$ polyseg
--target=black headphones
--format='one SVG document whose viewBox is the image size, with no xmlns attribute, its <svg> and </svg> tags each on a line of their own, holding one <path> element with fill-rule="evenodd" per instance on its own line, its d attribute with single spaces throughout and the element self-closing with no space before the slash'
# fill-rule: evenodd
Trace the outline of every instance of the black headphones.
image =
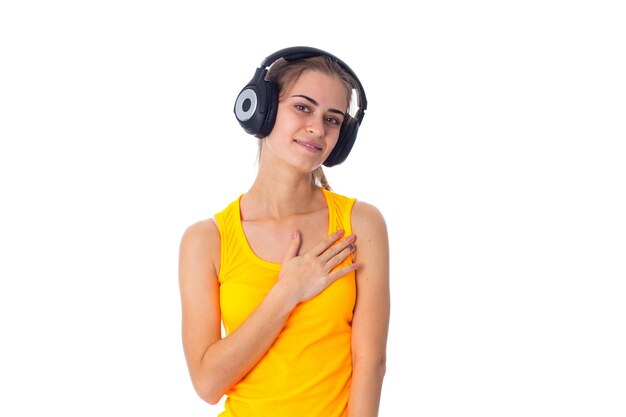
<svg viewBox="0 0 626 417">
<path fill-rule="evenodd" d="M 235 103 L 234 112 L 237 119 L 246 132 L 259 138 L 264 138 L 272 131 L 275 122 L 278 105 L 278 88 L 276 83 L 265 79 L 270 66 L 279 59 L 283 58 L 287 61 L 297 60 L 317 56 L 327 56 L 341 66 L 356 82 L 358 86 L 358 110 L 355 116 L 347 115 L 342 123 L 337 144 L 323 164 L 329 167 L 342 163 L 347 157 L 351 150 L 356 139 L 358 129 L 363 119 L 367 105 L 366 96 L 362 84 L 354 72 L 342 60 L 327 52 L 314 48 L 301 46 L 282 49 L 266 57 L 256 70 L 254 76 L 240 92 Z"/>
</svg>

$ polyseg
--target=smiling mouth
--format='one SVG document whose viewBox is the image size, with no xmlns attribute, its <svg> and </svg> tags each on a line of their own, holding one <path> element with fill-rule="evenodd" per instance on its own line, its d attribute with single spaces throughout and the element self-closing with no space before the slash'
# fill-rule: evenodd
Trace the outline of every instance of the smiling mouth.
<svg viewBox="0 0 626 417">
<path fill-rule="evenodd" d="M 295 139 L 294 138 L 294 142 L 309 148 L 313 150 L 322 151 L 323 149 L 323 148 L 317 145 L 311 143 L 305 142 Z"/>
</svg>

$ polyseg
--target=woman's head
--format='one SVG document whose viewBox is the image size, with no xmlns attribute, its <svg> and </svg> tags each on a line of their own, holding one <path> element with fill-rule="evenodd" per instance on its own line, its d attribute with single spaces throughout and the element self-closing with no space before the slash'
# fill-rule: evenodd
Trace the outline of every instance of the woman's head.
<svg viewBox="0 0 626 417">
<path fill-rule="evenodd" d="M 257 68 L 252 78 L 240 92 L 235 102 L 234 111 L 236 118 L 246 132 L 259 138 L 264 138 L 271 132 L 274 125 L 277 111 L 279 88 L 283 90 L 288 85 L 299 77 L 301 73 L 309 69 L 336 76 L 343 81 L 348 90 L 350 98 L 350 106 L 349 113 L 351 117 L 346 119 L 349 123 L 344 124 L 346 141 L 341 153 L 333 156 L 325 165 L 330 166 L 340 163 L 346 158 L 354 142 L 358 128 L 364 116 L 367 105 L 367 101 L 364 90 L 356 74 L 342 61 L 331 54 L 315 48 L 300 46 L 282 49 L 266 57 Z"/>
<path fill-rule="evenodd" d="M 336 97 L 342 97 L 333 108 L 337 109 L 342 113 L 338 118 L 340 128 L 342 123 L 355 123 L 351 116 L 350 108 L 355 106 L 352 102 L 355 97 L 353 91 L 358 94 L 359 89 L 356 81 L 343 67 L 330 57 L 321 55 L 298 60 L 288 61 L 284 59 L 280 59 L 272 64 L 266 77 L 268 81 L 275 83 L 279 101 L 282 105 L 283 100 L 287 100 L 286 96 L 294 86 L 298 85 L 304 74 L 320 73 L 329 78 L 336 80 L 332 85 Z M 311 174 L 313 182 L 322 187 L 330 189 L 322 168 L 318 166 Z M 339 129 L 334 132 L 337 138 L 344 129 Z M 333 147 L 341 144 L 334 142 Z"/>
<path fill-rule="evenodd" d="M 334 80 L 333 86 L 320 86 L 326 82 L 315 82 L 309 85 L 323 93 L 331 91 L 339 95 L 340 99 L 334 100 L 343 121 L 336 136 L 333 128 L 329 139 L 337 139 L 335 144 L 323 148 L 331 150 L 321 162 L 326 166 L 332 166 L 342 163 L 347 157 L 354 143 L 367 106 L 367 101 L 362 85 L 354 72 L 341 60 L 331 54 L 315 48 L 297 46 L 280 50 L 266 57 L 257 68 L 253 77 L 240 92 L 235 102 L 234 111 L 237 120 L 246 132 L 261 139 L 283 137 L 288 131 L 278 136 L 276 126 L 280 113 L 279 109 L 283 103 L 286 92 L 303 83 L 302 78 L 308 78 L 314 74 Z M 284 130 L 285 124 L 283 120 L 278 128 Z"/>
</svg>

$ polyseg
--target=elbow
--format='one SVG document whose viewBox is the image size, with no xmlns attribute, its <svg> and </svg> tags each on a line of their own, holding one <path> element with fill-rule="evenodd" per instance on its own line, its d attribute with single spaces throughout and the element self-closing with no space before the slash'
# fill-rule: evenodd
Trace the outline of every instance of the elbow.
<svg viewBox="0 0 626 417">
<path fill-rule="evenodd" d="M 223 395 L 222 393 L 218 393 L 214 391 L 210 390 L 202 390 L 196 389 L 196 391 L 200 398 L 206 402 L 212 405 L 216 405 L 219 402 Z"/>
<path fill-rule="evenodd" d="M 207 379 L 201 381 L 197 379 L 193 381 L 193 385 L 196 392 L 199 397 L 206 402 L 212 405 L 216 405 L 221 399 L 225 393 L 224 390 L 219 389 L 214 382 Z"/>
<path fill-rule="evenodd" d="M 212 405 L 216 405 L 219 401 L 221 399 L 222 395 L 216 396 L 210 394 L 206 394 L 207 395 L 201 396 L 201 397 L 204 401 Z"/>
<path fill-rule="evenodd" d="M 208 403 L 212 405 L 216 405 L 219 401 L 221 399 L 221 395 L 220 397 L 202 398 L 204 400 Z"/>
<path fill-rule="evenodd" d="M 383 378 L 387 372 L 387 358 L 384 354 L 376 361 L 374 365 L 377 369 L 378 373 L 379 374 L 381 378 Z"/>
<path fill-rule="evenodd" d="M 380 355 L 370 355 L 372 356 L 360 355 L 362 356 L 357 355 L 353 357 L 353 367 L 369 369 L 369 370 L 382 379 L 386 372 L 386 356 L 384 353 Z"/>
</svg>

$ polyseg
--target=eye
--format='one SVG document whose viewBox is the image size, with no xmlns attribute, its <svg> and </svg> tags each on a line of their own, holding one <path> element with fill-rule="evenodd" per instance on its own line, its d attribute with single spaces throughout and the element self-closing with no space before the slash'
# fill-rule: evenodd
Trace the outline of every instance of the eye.
<svg viewBox="0 0 626 417">
<path fill-rule="evenodd" d="M 335 125 L 339 125 L 343 122 L 337 118 L 333 117 L 327 117 L 326 120 L 329 123 Z"/>
<path fill-rule="evenodd" d="M 302 112 L 306 112 L 306 113 L 310 112 L 310 108 L 306 105 L 302 104 L 295 104 L 294 107 L 298 110 Z"/>
</svg>

